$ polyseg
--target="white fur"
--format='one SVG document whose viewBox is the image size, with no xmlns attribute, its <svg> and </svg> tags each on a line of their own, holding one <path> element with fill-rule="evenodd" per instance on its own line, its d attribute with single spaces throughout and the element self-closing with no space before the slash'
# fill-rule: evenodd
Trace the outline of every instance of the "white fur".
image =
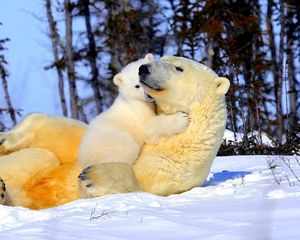
<svg viewBox="0 0 300 240">
<path fill-rule="evenodd" d="M 94 164 L 113 162 L 120 162 L 129 164 L 133 164 L 137 158 L 141 148 L 145 142 L 150 143 L 157 143 L 161 138 L 170 136 L 185 130 L 188 124 L 188 116 L 184 113 L 177 113 L 169 115 L 162 115 L 156 116 L 154 108 L 154 104 L 146 101 L 144 97 L 144 91 L 139 84 L 138 70 L 141 65 L 148 63 L 154 59 L 153 54 L 147 54 L 145 58 L 139 60 L 129 64 L 119 73 L 115 76 L 113 81 L 119 87 L 119 94 L 111 107 L 105 112 L 96 117 L 90 124 L 86 134 L 83 139 L 80 147 L 78 156 L 81 166 L 84 167 Z"/>
<path fill-rule="evenodd" d="M 151 81 L 157 81 L 164 90 L 160 91 L 146 90 L 155 100 L 163 113 L 170 113 L 178 111 L 185 111 L 189 113 L 191 121 L 187 130 L 180 134 L 171 137 L 166 141 L 156 145 L 146 144 L 143 148 L 137 160 L 133 166 L 138 182 L 145 191 L 160 195 L 166 195 L 178 193 L 188 190 L 196 186 L 201 186 L 205 181 L 208 175 L 212 163 L 216 155 L 222 140 L 223 135 L 226 122 L 226 108 L 224 97 L 228 89 L 230 84 L 228 79 L 217 76 L 211 69 L 193 61 L 185 58 L 175 57 L 163 57 L 160 61 L 151 63 L 151 73 L 154 77 Z M 184 71 L 176 72 L 176 66 L 180 66 Z"/>
<path fill-rule="evenodd" d="M 149 74 L 143 79 L 145 91 L 154 98 L 161 112 L 170 114 L 175 112 L 182 111 L 188 112 L 191 121 L 188 127 L 184 132 L 170 137 L 156 144 L 145 144 L 139 154 L 138 159 L 134 162 L 133 167 L 135 175 L 131 177 L 125 177 L 120 181 L 123 185 L 128 186 L 129 191 L 137 191 L 135 187 L 130 187 L 135 180 L 144 191 L 160 195 L 167 195 L 174 194 L 189 190 L 193 187 L 202 185 L 205 181 L 208 175 L 210 167 L 221 143 L 226 121 L 226 108 L 224 96 L 230 86 L 228 79 L 217 76 L 212 70 L 186 58 L 174 57 L 164 57 L 159 61 L 149 63 Z M 88 169 L 88 173 L 85 176 L 80 183 L 81 189 L 85 196 L 92 197 L 113 192 L 110 188 L 112 181 L 115 186 L 115 180 L 108 178 L 99 180 L 97 172 L 107 175 L 111 175 L 111 171 L 104 170 L 103 164 L 95 164 Z M 123 167 L 111 166 L 116 171 L 122 171 Z M 150 86 L 158 86 L 160 90 L 156 90 Z M 179 66 L 182 70 L 178 71 Z M 84 184 L 88 181 L 88 185 Z"/>
</svg>

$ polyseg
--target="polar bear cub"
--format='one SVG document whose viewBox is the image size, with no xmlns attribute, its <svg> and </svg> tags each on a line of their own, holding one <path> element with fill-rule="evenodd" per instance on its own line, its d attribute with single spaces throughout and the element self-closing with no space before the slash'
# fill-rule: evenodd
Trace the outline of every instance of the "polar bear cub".
<svg viewBox="0 0 300 240">
<path fill-rule="evenodd" d="M 144 91 L 139 82 L 138 70 L 141 65 L 148 63 L 154 60 L 153 54 L 147 54 L 144 58 L 128 64 L 123 70 L 114 77 L 113 82 L 118 86 L 119 94 L 110 108 L 96 117 L 90 124 L 80 146 L 78 156 L 79 162 L 83 168 L 94 164 L 115 162 L 122 163 L 133 164 L 137 158 L 141 148 L 144 143 L 156 143 L 161 139 L 182 132 L 187 128 L 189 121 L 187 113 L 179 112 L 168 115 L 156 115 L 154 104 L 149 96 L 145 95 Z"/>
</svg>

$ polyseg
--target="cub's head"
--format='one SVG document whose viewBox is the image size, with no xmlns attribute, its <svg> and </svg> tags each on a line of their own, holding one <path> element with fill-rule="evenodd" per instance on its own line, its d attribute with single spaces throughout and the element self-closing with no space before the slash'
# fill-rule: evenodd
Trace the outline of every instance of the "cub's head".
<svg viewBox="0 0 300 240">
<path fill-rule="evenodd" d="M 143 58 L 136 61 L 130 63 L 121 70 L 121 72 L 114 76 L 113 80 L 114 84 L 118 86 L 119 90 L 119 93 L 124 99 L 129 100 L 153 101 L 153 99 L 151 98 L 146 94 L 139 81 L 138 70 L 139 72 L 139 67 L 144 64 L 147 64 L 154 60 L 154 55 L 149 53 Z"/>
<path fill-rule="evenodd" d="M 146 93 L 154 99 L 163 112 L 168 113 L 179 111 L 189 112 L 190 106 L 196 102 L 201 103 L 205 98 L 217 97 L 224 98 L 225 93 L 227 92 L 230 84 L 228 79 L 220 77 L 209 68 L 206 66 L 195 61 L 181 57 L 166 56 L 157 61 L 142 65 L 139 69 L 140 82 Z"/>
</svg>

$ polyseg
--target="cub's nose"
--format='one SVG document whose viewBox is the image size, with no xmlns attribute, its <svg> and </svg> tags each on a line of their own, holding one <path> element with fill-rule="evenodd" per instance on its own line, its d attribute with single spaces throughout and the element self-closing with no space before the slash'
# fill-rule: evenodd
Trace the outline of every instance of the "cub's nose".
<svg viewBox="0 0 300 240">
<path fill-rule="evenodd" d="M 149 66 L 146 64 L 142 65 L 139 67 L 139 76 L 142 77 L 147 77 L 145 76 L 149 75 L 150 71 L 149 73 Z"/>
</svg>

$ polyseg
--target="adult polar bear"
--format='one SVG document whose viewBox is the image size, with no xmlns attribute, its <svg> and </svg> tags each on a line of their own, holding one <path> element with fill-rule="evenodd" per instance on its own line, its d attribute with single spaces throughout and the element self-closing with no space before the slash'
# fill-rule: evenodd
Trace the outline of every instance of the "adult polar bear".
<svg viewBox="0 0 300 240">
<path fill-rule="evenodd" d="M 0 155 L 5 155 L 0 158 L 0 175 L 4 181 L 0 181 L 0 204 L 17 205 L 38 209 L 58 205 L 78 198 L 78 186 L 76 180 L 83 167 L 98 159 L 104 163 L 106 155 L 110 155 L 109 161 L 113 162 L 113 156 L 117 160 L 126 153 L 128 157 L 121 160 L 128 163 L 135 161 L 144 141 L 152 141 L 158 138 L 174 134 L 185 129 L 188 124 L 187 114 L 178 113 L 166 116 L 159 116 L 155 114 L 154 104 L 145 100 L 145 92 L 140 86 L 138 72 L 140 66 L 154 60 L 153 54 L 147 54 L 144 58 L 128 64 L 122 71 L 114 77 L 114 82 L 119 88 L 119 95 L 110 109 L 96 118 L 96 122 L 89 124 L 93 128 L 86 131 L 87 126 L 81 122 L 65 118 L 53 117 L 42 114 L 32 114 L 28 116 L 10 131 L 0 134 Z M 105 170 L 109 178 L 114 179 L 121 174 L 123 179 L 135 174 L 131 167 L 120 163 L 110 164 Z M 140 190 L 139 185 L 136 181 L 132 181 L 131 188 L 126 188 L 127 192 Z M 110 187 L 110 193 L 122 191 L 122 185 L 117 183 L 114 188 Z M 86 142 L 85 146 L 77 157 L 78 147 L 81 142 Z M 113 172 L 114 168 L 122 164 L 122 171 Z M 114 153 L 113 146 L 119 150 L 118 155 Z M 171 124 L 175 126 L 171 128 L 165 127 Z M 81 139 L 85 135 L 84 141 Z M 82 161 L 77 162 L 77 158 Z"/>
<path fill-rule="evenodd" d="M 79 121 L 69 119 L 62 117 L 56 117 L 44 114 L 35 113 L 27 116 L 17 125 L 11 131 L 0 133 L 0 176 L 6 183 L 0 182 L 0 204 L 28 207 L 34 209 L 41 209 L 59 205 L 79 198 L 78 194 L 77 177 L 81 170 L 80 166 L 77 162 L 77 153 L 81 140 L 87 129 L 87 125 Z"/>
<path fill-rule="evenodd" d="M 143 84 L 149 87 L 145 90 L 155 98 L 162 112 L 169 113 L 180 111 L 188 112 L 191 118 L 191 122 L 186 132 L 172 137 L 156 145 L 146 144 L 133 168 L 139 181 L 145 191 L 163 195 L 181 192 L 203 183 L 207 176 L 211 164 L 220 145 L 225 125 L 226 111 L 224 96 L 229 86 L 229 81 L 224 78 L 220 78 L 209 69 L 202 65 L 187 59 L 170 57 L 166 57 L 150 65 L 149 76 L 143 80 Z M 75 173 L 79 170 L 74 158 L 77 152 L 78 144 L 87 127 L 77 121 L 43 115 L 32 115 L 30 118 L 24 119 L 20 126 L 10 132 L 11 137 L 7 140 L 14 147 L 14 137 L 27 139 L 24 145 L 11 149 L 9 154 L 1 157 L 1 168 L 11 167 L 10 175 L 27 175 L 30 180 L 36 179 L 43 173 L 47 172 L 49 177 L 40 182 L 40 187 L 32 188 L 33 181 L 28 181 L 25 185 L 26 191 L 21 192 L 11 188 L 8 192 L 17 197 L 10 204 L 39 209 L 58 205 L 78 198 L 78 192 L 76 192 L 77 180 Z M 101 184 L 92 177 L 93 173 L 101 172 L 101 165 L 94 165 L 86 173 L 87 177 L 95 186 Z M 62 167 L 61 158 L 68 163 L 57 177 L 53 169 Z M 0 155 L 8 154 L 2 143 L 3 137 L 0 141 Z M 34 173 L 28 168 L 28 161 L 36 165 Z M 29 202 L 25 192 L 32 195 Z M 87 197 L 91 188 L 86 187 Z M 53 179 L 61 179 L 61 182 L 53 181 Z M 32 156 L 28 158 L 28 150 Z M 31 142 L 34 135 L 35 143 Z M 160 71 L 158 79 L 157 69 Z M 26 149 L 30 146 L 35 149 Z M 12 159 L 14 164 L 9 164 Z"/>
<path fill-rule="evenodd" d="M 226 108 L 224 97 L 230 86 L 228 79 L 222 77 L 218 77 L 211 69 L 199 63 L 185 58 L 177 57 L 163 57 L 160 61 L 156 61 L 146 65 L 142 65 L 139 72 L 141 84 L 147 93 L 154 98 L 161 111 L 165 114 L 171 114 L 175 112 L 182 111 L 189 114 L 191 121 L 187 130 L 182 133 L 172 136 L 164 141 L 154 145 L 146 144 L 143 148 L 138 158 L 133 167 L 138 181 L 145 191 L 160 195 L 168 195 L 182 192 L 203 184 L 207 177 L 213 160 L 215 157 L 221 143 L 224 132 L 226 120 Z M 102 164 L 97 164 L 88 168 L 85 172 L 81 185 L 86 187 L 82 189 L 87 197 L 94 196 L 97 187 L 105 185 L 96 176 L 104 173 Z M 103 187 L 100 192 L 104 192 Z M 82 184 L 85 182 L 89 184 Z"/>
</svg>

